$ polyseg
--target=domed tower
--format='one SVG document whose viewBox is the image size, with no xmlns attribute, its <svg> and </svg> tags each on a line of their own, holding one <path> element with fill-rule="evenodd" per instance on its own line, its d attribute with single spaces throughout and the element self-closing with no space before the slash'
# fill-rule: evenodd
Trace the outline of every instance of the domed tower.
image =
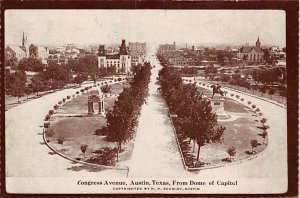
<svg viewBox="0 0 300 198">
<path fill-rule="evenodd" d="M 256 42 L 256 47 L 259 47 L 260 49 L 261 45 L 261 44 L 259 40 L 259 36 Z"/>
<path fill-rule="evenodd" d="M 120 73 L 124 73 L 129 74 L 131 71 L 131 59 L 128 53 L 126 46 L 125 39 L 122 39 L 122 43 L 121 43 L 119 55 L 120 55 L 120 68 L 118 68 L 119 72 Z"/>
</svg>

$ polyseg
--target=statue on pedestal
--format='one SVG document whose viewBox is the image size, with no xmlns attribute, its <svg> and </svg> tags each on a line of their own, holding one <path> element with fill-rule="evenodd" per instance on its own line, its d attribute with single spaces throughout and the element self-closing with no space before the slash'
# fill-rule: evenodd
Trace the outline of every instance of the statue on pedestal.
<svg viewBox="0 0 300 198">
<path fill-rule="evenodd" d="M 224 96 L 224 92 L 220 89 L 222 87 L 218 84 L 216 85 L 212 85 L 211 88 L 213 88 L 213 94 L 211 98 L 213 98 L 215 94 L 219 94 L 223 97 Z"/>
<path fill-rule="evenodd" d="M 225 99 L 223 97 L 224 93 L 225 92 L 220 89 L 221 87 L 221 86 L 217 84 L 218 85 L 212 85 L 211 88 L 213 88 L 213 94 L 210 101 L 211 101 L 211 103 L 212 111 L 217 114 L 219 120 L 220 119 L 227 119 L 231 117 L 225 113 L 224 107 L 224 103 Z M 220 94 L 220 97 L 216 98 L 214 98 L 215 93 L 216 94 Z"/>
</svg>

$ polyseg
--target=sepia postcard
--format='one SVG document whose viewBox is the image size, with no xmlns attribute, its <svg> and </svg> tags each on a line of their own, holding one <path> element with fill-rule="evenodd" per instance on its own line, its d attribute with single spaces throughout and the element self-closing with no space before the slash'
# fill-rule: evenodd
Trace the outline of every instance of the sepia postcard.
<svg viewBox="0 0 300 198">
<path fill-rule="evenodd" d="M 5 165 L 3 174 L 5 195 L 28 194 L 193 194 L 285 195 L 292 189 L 298 188 L 298 182 L 290 180 L 298 176 L 297 157 L 298 59 L 298 42 L 297 37 L 298 27 L 291 27 L 291 12 L 284 9 L 207 9 L 122 9 L 49 9 L 14 8 L 7 6 L 4 11 L 4 43 L 3 48 L 4 60 L 4 90 L 3 107 L 5 119 L 3 135 L 5 140 L 3 161 Z"/>
</svg>

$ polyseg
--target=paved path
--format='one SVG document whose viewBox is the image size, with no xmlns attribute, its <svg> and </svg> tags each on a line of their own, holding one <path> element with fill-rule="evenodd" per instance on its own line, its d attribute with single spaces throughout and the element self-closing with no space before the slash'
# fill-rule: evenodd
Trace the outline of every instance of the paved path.
<svg viewBox="0 0 300 198">
<path fill-rule="evenodd" d="M 133 151 L 129 173 L 129 177 L 153 177 L 157 178 L 162 177 L 168 178 L 169 177 L 186 177 L 186 173 L 182 162 L 180 153 L 170 121 L 166 105 L 162 97 L 157 91 L 158 85 L 155 84 L 158 71 L 162 68 L 153 56 L 151 59 L 151 65 L 155 65 L 156 67 L 152 69 L 151 80 L 149 87 L 149 96 L 146 104 L 142 106 L 141 114 Z"/>
</svg>

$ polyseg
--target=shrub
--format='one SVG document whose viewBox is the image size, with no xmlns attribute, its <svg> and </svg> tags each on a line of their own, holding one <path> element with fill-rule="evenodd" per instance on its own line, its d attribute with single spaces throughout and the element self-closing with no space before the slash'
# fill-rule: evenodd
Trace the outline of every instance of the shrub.
<svg viewBox="0 0 300 198">
<path fill-rule="evenodd" d="M 82 144 L 80 147 L 80 148 L 83 154 L 84 153 L 85 153 L 88 147 L 88 145 L 86 144 Z"/>
<path fill-rule="evenodd" d="M 68 96 L 67 95 L 67 99 L 70 99 L 72 97 Z"/>
<path fill-rule="evenodd" d="M 123 79 L 119 77 L 118 80 L 119 81 L 121 81 Z"/>
<path fill-rule="evenodd" d="M 189 82 L 192 82 L 192 80 L 189 80 Z"/>
<path fill-rule="evenodd" d="M 236 151 L 235 147 L 229 147 L 227 150 L 228 155 L 229 153 L 230 159 L 231 161 L 231 157 L 232 157 L 236 155 Z"/>
<path fill-rule="evenodd" d="M 47 114 L 45 117 L 44 121 L 48 121 L 50 119 L 51 115 Z"/>
<path fill-rule="evenodd" d="M 84 92 L 84 89 L 79 90 L 82 92 Z"/>
<path fill-rule="evenodd" d="M 259 112 L 261 110 L 258 108 L 257 107 L 256 112 Z"/>
<path fill-rule="evenodd" d="M 261 112 L 257 115 L 262 116 L 263 114 Z"/>
<path fill-rule="evenodd" d="M 54 110 L 49 110 L 49 114 L 52 115 L 54 114 Z"/>
<path fill-rule="evenodd" d="M 267 119 L 265 118 L 263 118 L 259 121 L 264 124 L 265 123 L 267 122 Z"/>
<path fill-rule="evenodd" d="M 231 97 L 235 96 L 233 95 L 235 94 L 231 94 Z"/>
<path fill-rule="evenodd" d="M 252 149 L 252 154 L 254 151 L 254 147 L 255 149 L 258 145 L 258 141 L 256 139 L 252 139 L 250 142 Z"/>
<path fill-rule="evenodd" d="M 204 86 L 205 86 L 205 83 L 201 84 Z"/>
<path fill-rule="evenodd" d="M 46 123 L 44 123 L 44 128 L 48 128 L 50 125 L 50 123 L 48 122 Z"/>
<path fill-rule="evenodd" d="M 87 91 L 89 88 L 90 87 L 86 87 L 83 89 Z"/>
<path fill-rule="evenodd" d="M 90 88 L 94 87 L 92 86 L 88 87 Z"/>
<path fill-rule="evenodd" d="M 79 94 L 79 91 L 76 91 L 76 94 Z"/>
<path fill-rule="evenodd" d="M 63 98 L 62 102 L 63 100 L 64 104 L 66 102 L 66 98 Z"/>
<path fill-rule="evenodd" d="M 53 137 L 55 133 L 53 129 L 49 129 L 51 130 L 47 130 L 45 134 L 47 138 L 49 138 Z"/>
<path fill-rule="evenodd" d="M 237 96 L 235 97 L 239 99 L 241 97 L 239 95 L 235 95 Z"/>
<path fill-rule="evenodd" d="M 253 109 L 256 108 L 256 105 L 253 104 L 252 107 Z"/>
<path fill-rule="evenodd" d="M 241 101 L 244 101 L 244 98 L 241 98 Z"/>
<path fill-rule="evenodd" d="M 58 104 L 62 104 L 62 101 L 59 101 Z"/>
<path fill-rule="evenodd" d="M 57 139 L 58 144 L 63 144 L 65 142 L 65 138 L 63 136 L 59 136 Z"/>
<path fill-rule="evenodd" d="M 250 101 L 248 101 L 249 106 L 252 102 Z"/>
<path fill-rule="evenodd" d="M 98 86 L 100 86 L 99 82 L 97 85 Z"/>
<path fill-rule="evenodd" d="M 72 96 L 74 99 L 75 95 L 75 94 L 73 94 Z"/>
<path fill-rule="evenodd" d="M 56 104 L 55 106 L 54 106 L 55 111 L 56 110 L 60 107 Z"/>
</svg>

